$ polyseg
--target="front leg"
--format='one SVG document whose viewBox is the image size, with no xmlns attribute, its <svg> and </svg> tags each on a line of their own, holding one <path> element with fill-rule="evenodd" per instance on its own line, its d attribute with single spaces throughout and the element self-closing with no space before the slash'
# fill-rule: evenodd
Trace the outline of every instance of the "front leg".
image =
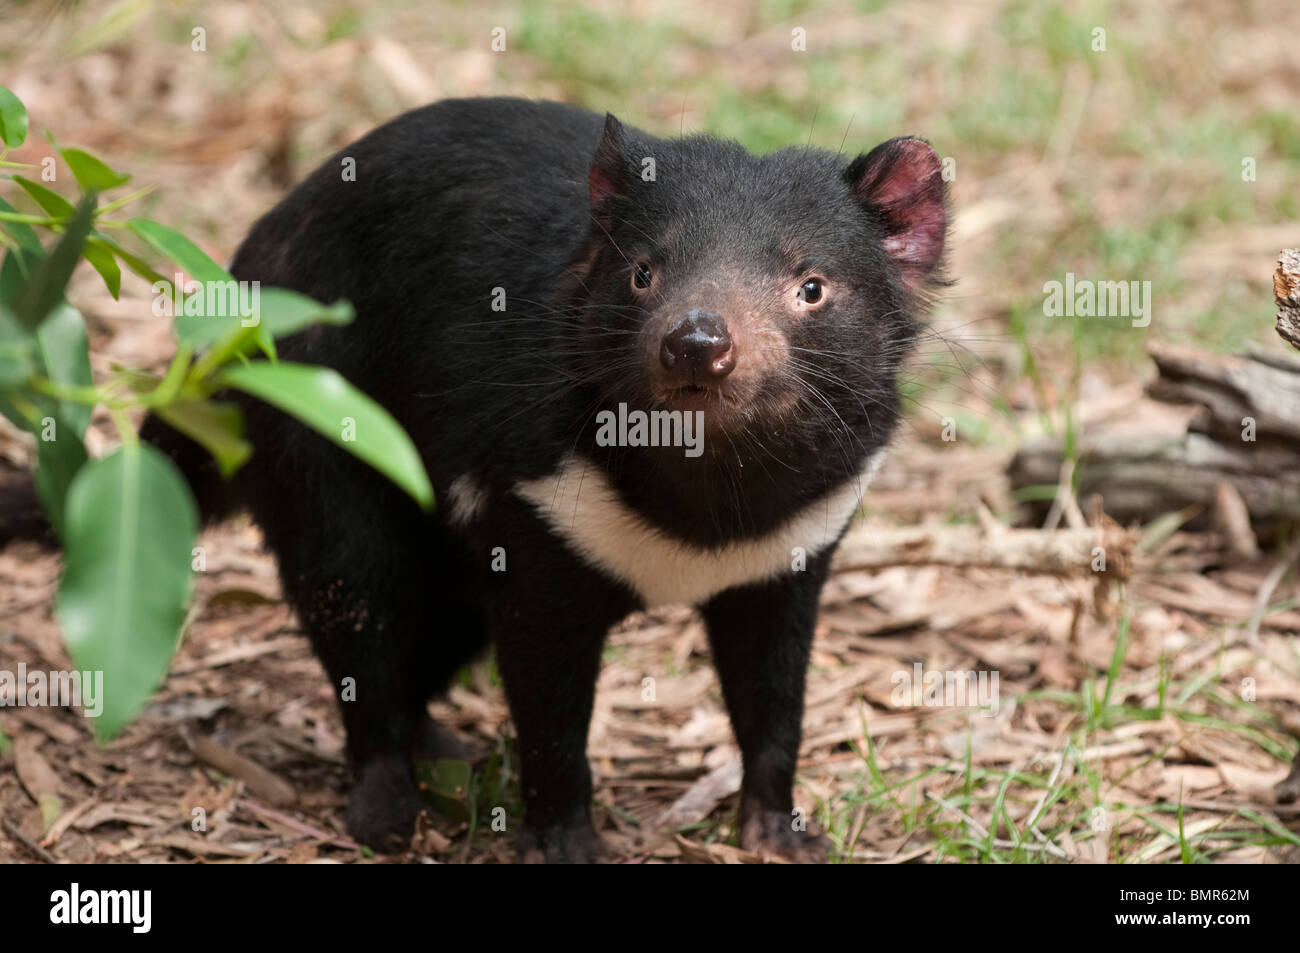
<svg viewBox="0 0 1300 953">
<path fill-rule="evenodd" d="M 805 682 L 819 595 L 827 574 L 828 556 L 811 559 L 805 571 L 787 573 L 774 580 L 721 592 L 702 607 L 717 670 L 735 735 L 742 752 L 744 769 L 739 814 L 739 841 L 742 848 L 801 862 L 823 862 L 831 846 L 825 837 L 797 829 L 793 808 L 793 783 L 800 744 Z"/>
<path fill-rule="evenodd" d="M 517 735 L 522 794 L 525 810 L 519 844 L 520 858 L 527 863 L 592 863 L 606 858 L 605 848 L 593 829 L 591 817 L 592 778 L 585 750 L 603 644 L 610 626 L 634 608 L 630 595 L 582 568 L 566 554 L 549 553 L 552 574 L 529 578 L 539 553 L 518 554 L 517 564 L 497 585 L 490 614 L 491 636 L 497 647 L 497 662 Z"/>
</svg>

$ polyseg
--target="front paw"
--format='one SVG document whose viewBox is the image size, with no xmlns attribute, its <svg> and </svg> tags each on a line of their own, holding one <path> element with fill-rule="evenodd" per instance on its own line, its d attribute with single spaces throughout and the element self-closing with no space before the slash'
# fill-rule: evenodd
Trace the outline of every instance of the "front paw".
<svg viewBox="0 0 1300 953">
<path fill-rule="evenodd" d="M 755 809 L 744 813 L 741 818 L 739 840 L 741 848 L 757 853 L 765 859 L 777 859 L 791 863 L 810 864 L 826 863 L 832 843 L 825 835 L 795 828 L 796 819 L 791 813 L 778 810 Z"/>
<path fill-rule="evenodd" d="M 614 854 L 596 833 L 587 819 L 570 825 L 558 825 L 540 830 L 526 828 L 519 838 L 518 849 L 521 862 L 528 864 L 590 864 L 611 862 L 615 859 Z"/>
</svg>

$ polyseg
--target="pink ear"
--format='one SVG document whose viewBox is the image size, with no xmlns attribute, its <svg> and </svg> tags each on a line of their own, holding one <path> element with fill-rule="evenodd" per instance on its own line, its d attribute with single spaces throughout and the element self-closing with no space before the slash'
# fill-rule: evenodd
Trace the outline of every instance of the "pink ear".
<svg viewBox="0 0 1300 953">
<path fill-rule="evenodd" d="M 589 170 L 588 181 L 591 206 L 594 211 L 608 196 L 626 194 L 628 186 L 629 168 L 624 154 L 625 140 L 624 126 L 612 115 L 607 113 L 601 139 Z"/>
<path fill-rule="evenodd" d="M 879 215 L 885 227 L 884 248 L 898 266 L 905 283 L 914 290 L 933 271 L 943 255 L 947 225 L 946 192 L 939 158 L 928 144 L 921 139 L 904 137 L 890 140 L 854 160 L 845 172 L 845 178 L 857 197 Z"/>
</svg>

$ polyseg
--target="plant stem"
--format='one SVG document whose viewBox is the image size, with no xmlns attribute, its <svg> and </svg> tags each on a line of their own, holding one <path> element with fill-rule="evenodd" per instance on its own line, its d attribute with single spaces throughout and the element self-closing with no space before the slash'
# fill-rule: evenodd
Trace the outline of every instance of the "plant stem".
<svg viewBox="0 0 1300 953">
<path fill-rule="evenodd" d="M 13 213 L 0 211 L 0 221 L 7 221 L 19 223 L 51 227 L 64 224 L 69 220 L 65 217 L 56 218 L 49 216 L 42 216 L 19 213 Z"/>
<path fill-rule="evenodd" d="M 157 186 L 149 185 L 110 203 L 103 206 L 98 209 L 98 214 L 113 211 L 155 190 Z"/>
<path fill-rule="evenodd" d="M 192 346 L 182 343 L 172 361 L 162 381 L 149 396 L 156 398 L 157 402 L 161 404 L 170 403 L 181 389 L 186 380 L 186 372 L 189 368 L 193 350 Z"/>
<path fill-rule="evenodd" d="M 29 387 L 38 393 L 57 399 L 93 405 L 101 403 L 109 403 L 109 399 L 98 387 L 72 386 L 62 385 L 39 376 L 33 375 L 28 382 Z"/>
<path fill-rule="evenodd" d="M 122 442 L 123 446 L 133 446 L 139 444 L 139 437 L 129 418 L 123 409 L 115 408 L 111 410 L 113 420 Z"/>
<path fill-rule="evenodd" d="M 239 352 L 245 342 L 257 330 L 254 328 L 243 328 L 231 335 L 206 352 L 195 364 L 189 374 L 186 382 L 187 386 L 199 386 L 206 377 L 227 362 L 231 357 Z"/>
</svg>

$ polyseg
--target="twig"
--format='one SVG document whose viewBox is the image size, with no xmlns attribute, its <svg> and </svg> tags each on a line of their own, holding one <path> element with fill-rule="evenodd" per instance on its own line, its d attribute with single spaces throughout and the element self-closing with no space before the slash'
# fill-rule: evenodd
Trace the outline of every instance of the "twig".
<svg viewBox="0 0 1300 953">
<path fill-rule="evenodd" d="M 1251 617 L 1245 631 L 1245 641 L 1253 650 L 1259 646 L 1259 628 L 1268 611 L 1268 606 L 1274 591 L 1285 575 L 1300 556 L 1300 535 L 1288 545 L 1277 563 L 1265 578 L 1256 594 Z"/>
<path fill-rule="evenodd" d="M 1106 759 L 1140 753 L 1146 750 L 1143 742 L 1139 739 L 1131 739 L 1115 743 L 1097 746 L 1085 749 L 1078 753 L 1077 759 L 1082 762 Z M 1063 752 L 1049 754 L 1042 759 L 1044 763 L 1063 760 Z"/>
<path fill-rule="evenodd" d="M 292 785 L 270 770 L 200 734 L 194 734 L 182 727 L 180 734 L 197 759 L 229 776 L 242 780 L 250 790 L 273 805 L 284 807 L 293 805 L 298 798 Z"/>
<path fill-rule="evenodd" d="M 1060 468 L 1056 495 L 1041 528 L 1049 532 L 1057 530 L 1063 515 L 1070 529 L 1080 529 L 1087 525 L 1077 502 L 1073 484 L 1074 480 L 1075 464 L 1074 459 L 1064 459 Z"/>
<path fill-rule="evenodd" d="M 1277 804 L 1255 804 L 1249 803 L 1239 804 L 1210 800 L 1184 799 L 1180 802 L 1184 807 L 1223 813 L 1236 813 L 1246 810 L 1265 811 L 1284 816 L 1300 816 L 1300 804 L 1295 805 Z"/>
<path fill-rule="evenodd" d="M 919 858 L 935 850 L 936 844 L 932 843 L 914 849 L 906 853 L 898 853 L 890 854 L 879 851 L 865 850 L 853 850 L 850 855 L 854 860 L 861 860 L 874 861 L 884 865 L 900 865 Z"/>
<path fill-rule="evenodd" d="M 264 806 L 248 798 L 239 798 L 235 804 L 266 820 L 271 821 L 307 837 L 318 840 L 325 844 L 349 850 L 360 850 L 360 845 L 351 840 L 310 825 L 291 816 Z"/>
<path fill-rule="evenodd" d="M 49 864 L 58 864 L 59 860 L 55 856 L 25 835 L 17 826 L 10 821 L 8 817 L 2 817 L 0 823 L 6 834 L 22 845 L 43 862 Z"/>
<path fill-rule="evenodd" d="M 1037 825 L 1040 820 L 1039 814 L 1050 792 L 1056 783 L 1063 769 L 1065 763 L 1064 751 L 1057 755 L 1056 764 L 1050 777 L 1029 815 L 1030 823 L 1030 832 L 1045 843 L 1047 837 L 1037 830 Z"/>
<path fill-rule="evenodd" d="M 990 832 L 972 818 L 969 814 L 930 791 L 925 792 L 927 798 L 937 803 L 946 809 L 960 817 L 969 824 L 979 837 L 987 838 Z"/>
</svg>

